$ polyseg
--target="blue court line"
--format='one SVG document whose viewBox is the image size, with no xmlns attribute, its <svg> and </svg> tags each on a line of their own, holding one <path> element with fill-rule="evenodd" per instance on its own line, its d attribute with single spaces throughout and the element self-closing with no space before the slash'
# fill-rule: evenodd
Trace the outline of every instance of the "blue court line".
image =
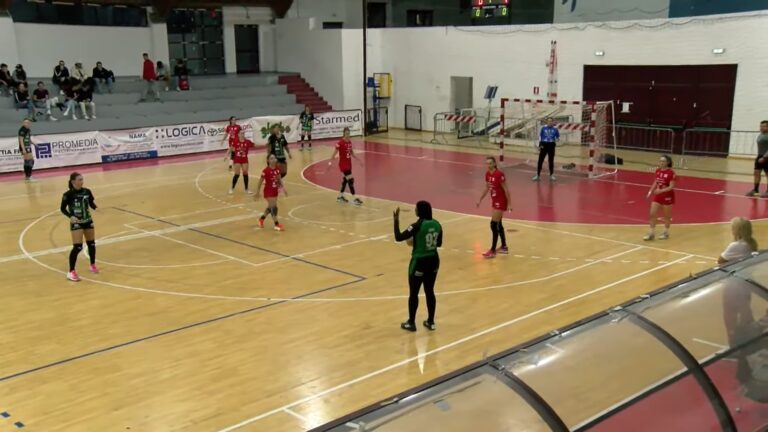
<svg viewBox="0 0 768 432">
<path fill-rule="evenodd" d="M 36 372 L 62 365 L 93 356 L 154 339 L 164 336 L 181 332 L 190 329 L 225 320 L 265 309 L 299 299 L 322 293 L 340 288 L 366 280 L 364 277 L 359 277 L 352 281 L 293 297 L 289 300 L 283 300 L 239 311 L 218 317 L 194 323 L 177 328 L 154 334 L 137 339 L 89 352 L 23 371 L 2 377 L 0 377 L 0 382 L 6 381 Z"/>
<path fill-rule="evenodd" d="M 310 261 L 303 258 L 292 256 L 273 250 L 261 247 L 248 243 L 233 239 L 213 233 L 197 229 L 189 229 L 188 231 L 194 232 L 250 248 L 306 264 L 327 270 L 343 274 L 348 276 L 365 279 L 365 277 L 347 271 L 332 267 Z M 130 210 L 117 207 L 111 207 L 114 209 L 126 213 L 142 217 L 146 219 L 163 223 L 176 227 L 181 227 L 181 225 L 168 221 Z"/>
</svg>

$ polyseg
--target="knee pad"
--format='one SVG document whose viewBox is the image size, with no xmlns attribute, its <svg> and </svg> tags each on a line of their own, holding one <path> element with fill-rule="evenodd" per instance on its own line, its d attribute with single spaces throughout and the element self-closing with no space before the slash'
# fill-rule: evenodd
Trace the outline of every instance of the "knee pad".
<svg viewBox="0 0 768 432">
<path fill-rule="evenodd" d="M 87 246 L 92 247 L 94 247 L 96 243 L 95 240 L 90 240 L 92 241 L 86 241 Z"/>
<path fill-rule="evenodd" d="M 80 253 L 83 249 L 83 244 L 81 243 L 77 243 L 79 244 L 73 244 L 73 246 L 72 250 L 77 253 Z"/>
</svg>

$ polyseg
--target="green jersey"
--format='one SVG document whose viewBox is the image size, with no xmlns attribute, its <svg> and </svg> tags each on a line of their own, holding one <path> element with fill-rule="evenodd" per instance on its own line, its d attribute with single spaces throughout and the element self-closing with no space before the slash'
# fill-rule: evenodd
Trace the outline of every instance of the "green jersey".
<svg viewBox="0 0 768 432">
<path fill-rule="evenodd" d="M 274 135 L 270 135 L 268 142 L 268 154 L 274 154 L 278 160 L 286 160 L 286 149 L 288 144 L 286 139 L 284 135 L 281 135 L 279 138 Z"/>
<path fill-rule="evenodd" d="M 22 126 L 18 131 L 18 135 L 21 139 L 21 142 L 19 144 L 20 151 L 27 153 L 32 153 L 31 137 L 31 133 L 30 129 Z M 22 148 L 23 145 L 23 150 Z"/>
<path fill-rule="evenodd" d="M 63 214 L 68 217 L 76 217 L 81 223 L 90 222 L 92 221 L 91 209 L 96 209 L 95 199 L 91 191 L 85 187 L 80 189 L 71 189 L 63 194 L 60 209 Z"/>
<path fill-rule="evenodd" d="M 414 258 L 421 258 L 434 256 L 438 255 L 437 249 L 442 246 L 442 241 L 443 235 L 442 228 L 439 222 L 433 219 L 428 220 L 421 219 L 410 226 L 404 231 L 403 236 L 396 236 L 398 240 L 412 238 L 413 242 L 412 252 L 411 256 Z"/>
<path fill-rule="evenodd" d="M 313 127 L 313 123 L 315 118 L 313 114 L 312 113 L 302 112 L 299 117 L 300 122 L 302 130 L 305 131 L 311 131 Z"/>
</svg>

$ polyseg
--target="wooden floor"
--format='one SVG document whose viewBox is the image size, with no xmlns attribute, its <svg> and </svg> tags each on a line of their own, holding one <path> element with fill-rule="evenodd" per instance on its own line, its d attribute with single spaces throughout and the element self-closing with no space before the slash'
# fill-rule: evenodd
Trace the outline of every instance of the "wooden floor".
<svg viewBox="0 0 768 432">
<path fill-rule="evenodd" d="M 392 242 L 391 211 L 398 204 L 409 210 L 413 205 L 368 197 L 363 208 L 337 205 L 334 192 L 303 181 L 301 167 L 330 157 L 330 146 L 319 146 L 312 152 L 294 153 L 287 185 L 290 195 L 279 202 L 285 233 L 256 229 L 255 213 L 265 206 L 238 190 L 232 197 L 227 192 L 230 175 L 218 155 L 211 158 L 108 171 L 85 172 L 85 185 L 93 190 L 100 208 L 95 214 L 101 275 L 87 275 L 85 255 L 80 256 L 81 283 L 66 282 L 64 275 L 70 243 L 67 221 L 57 210 L 66 182 L 64 173 L 29 185 L 16 181 L 0 181 L 1 220 L 0 283 L 0 411 L 12 415 L 0 421 L 0 430 L 11 430 L 12 422 L 21 421 L 29 431 L 299 431 L 314 427 L 369 404 L 713 265 L 730 236 L 726 224 L 678 225 L 672 240 L 645 245 L 639 240 L 645 229 L 639 226 L 573 225 L 512 220 L 506 223 L 513 255 L 486 262 L 478 256 L 489 246 L 488 218 L 437 209 L 436 216 L 447 231 L 438 288 L 438 331 L 409 334 L 398 329 L 406 314 L 408 247 Z M 396 133 L 388 141 L 397 145 L 403 136 Z M 408 211 L 402 221 L 414 219 Z M 416 139 L 406 145 L 421 146 Z"/>
</svg>

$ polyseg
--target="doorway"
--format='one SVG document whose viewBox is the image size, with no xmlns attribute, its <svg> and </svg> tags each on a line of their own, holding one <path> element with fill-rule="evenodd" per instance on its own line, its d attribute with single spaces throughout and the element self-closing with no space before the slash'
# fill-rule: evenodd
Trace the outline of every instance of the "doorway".
<svg viewBox="0 0 768 432">
<path fill-rule="evenodd" d="M 260 73 L 259 41 L 259 25 L 235 25 L 235 39 L 236 61 L 236 69 L 237 73 Z"/>
<path fill-rule="evenodd" d="M 457 112 L 464 108 L 473 108 L 473 77 L 465 77 L 451 76 L 450 103 L 450 112 Z"/>
</svg>

